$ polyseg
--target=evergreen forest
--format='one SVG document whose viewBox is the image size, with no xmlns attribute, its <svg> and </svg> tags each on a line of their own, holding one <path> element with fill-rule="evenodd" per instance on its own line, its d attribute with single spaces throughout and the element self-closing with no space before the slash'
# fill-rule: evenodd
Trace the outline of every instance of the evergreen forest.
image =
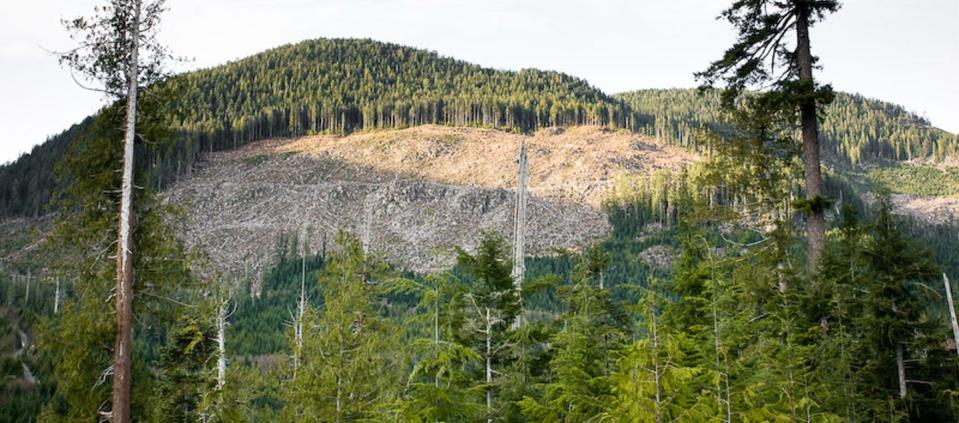
<svg viewBox="0 0 959 423">
<path fill-rule="evenodd" d="M 149 35 L 165 6 L 162 0 L 109 0 L 102 21 L 67 21 L 67 29 L 86 33 L 92 56 L 61 56 L 61 62 L 123 89 L 102 109 L 0 169 L 0 422 L 146 421 L 151 422 L 959 422 L 959 326 L 953 299 L 959 290 L 959 230 L 955 218 L 931 220 L 898 212 L 901 196 L 954 199 L 959 193 L 959 138 L 896 104 L 838 91 L 812 77 L 818 60 L 809 53 L 808 32 L 841 7 L 835 0 L 733 0 L 719 18 L 737 29 L 736 42 L 712 65 L 704 59 L 699 88 L 641 90 L 609 95 L 579 78 L 553 71 L 489 69 L 430 51 L 366 39 L 317 39 L 286 45 L 218 66 L 164 77 L 150 60 L 168 57 Z M 521 134 L 556 127 L 591 126 L 669 145 L 696 155 L 695 163 L 617 181 L 601 206 L 609 229 L 603 237 L 577 247 L 525 254 L 526 185 L 508 192 L 518 200 L 509 230 L 474 228 L 477 242 L 435 253 L 454 257 L 452 267 L 426 272 L 410 271 L 369 246 L 368 235 L 342 228 L 318 249 L 306 224 L 271 239 L 272 255 L 258 272 L 228 273 L 212 263 L 213 255 L 178 238 L 187 205 L 169 202 L 165 189 L 189 178 L 211 153 L 235 150 L 257 141 L 407 128 L 422 125 L 489 128 Z M 525 143 L 516 180 L 525 183 Z M 117 40 L 89 28 L 121 30 Z"/>
</svg>

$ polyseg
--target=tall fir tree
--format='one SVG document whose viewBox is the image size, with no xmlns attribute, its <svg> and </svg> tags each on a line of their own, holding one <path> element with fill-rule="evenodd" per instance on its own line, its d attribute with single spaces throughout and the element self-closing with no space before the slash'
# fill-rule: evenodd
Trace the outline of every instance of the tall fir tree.
<svg viewBox="0 0 959 423">
<path fill-rule="evenodd" d="M 467 329 L 472 335 L 469 341 L 479 353 L 483 360 L 480 379 L 475 383 L 483 389 L 486 409 L 484 414 L 488 422 L 503 418 L 511 404 L 497 394 L 509 387 L 500 383 L 501 379 L 497 377 L 507 366 L 507 353 L 510 347 L 510 326 L 521 311 L 521 304 L 511 276 L 512 266 L 506 255 L 506 243 L 500 235 L 493 233 L 485 233 L 481 239 L 476 254 L 472 255 L 461 249 L 458 252 L 457 264 L 468 277 L 472 287 L 466 298 L 467 304 L 466 321 Z"/>
<path fill-rule="evenodd" d="M 79 43 L 77 47 L 59 55 L 60 62 L 67 65 L 87 79 L 95 81 L 103 87 L 97 90 L 124 102 L 125 111 L 122 158 L 119 162 L 122 170 L 116 244 L 116 336 L 114 349 L 112 406 L 110 417 L 112 421 L 124 423 L 131 420 L 131 400 L 133 337 L 134 234 L 134 147 L 137 136 L 138 98 L 140 88 L 158 81 L 163 75 L 162 63 L 170 56 L 156 38 L 162 13 L 165 9 L 164 0 L 143 1 L 139 0 L 111 0 L 96 9 L 96 14 L 90 18 L 81 17 L 63 21 L 65 27 Z"/>
<path fill-rule="evenodd" d="M 737 0 L 720 15 L 737 29 L 738 37 L 733 46 L 726 50 L 722 58 L 712 63 L 705 71 L 696 74 L 708 87 L 721 80 L 725 85 L 722 104 L 728 109 L 734 109 L 747 88 L 768 88 L 749 101 L 751 107 L 786 113 L 790 118 L 790 122 L 798 122 L 802 133 L 802 157 L 805 179 L 805 199 L 799 206 L 806 214 L 807 253 L 810 273 L 815 273 L 825 244 L 825 209 L 828 204 L 823 189 L 817 109 L 831 102 L 833 97 L 831 87 L 817 85 L 812 77 L 816 59 L 811 52 L 809 29 L 827 14 L 838 10 L 840 2 L 833 0 L 818 1 L 808 0 Z M 796 46 L 786 45 L 786 35 L 795 31 Z"/>
<path fill-rule="evenodd" d="M 116 142 L 123 120 L 123 111 L 119 104 L 104 109 L 92 124 L 93 130 L 81 141 L 71 146 L 71 153 L 58 166 L 58 175 L 64 188 L 58 193 L 57 214 L 47 245 L 51 271 L 71 279 L 72 294 L 63 298 L 61 314 L 50 316 L 41 326 L 39 344 L 42 351 L 50 356 L 57 383 L 53 399 L 43 412 L 44 418 L 90 419 L 107 410 L 110 403 L 109 378 L 114 368 L 111 357 L 114 348 L 106 340 L 116 335 L 115 315 L 105 300 L 112 298 L 111 275 L 115 275 L 116 263 L 106 259 L 110 254 L 118 224 L 114 212 L 119 202 L 120 175 L 115 170 L 115 164 L 122 155 L 122 146 Z M 150 189 L 144 189 L 133 211 L 139 230 L 134 233 L 133 244 L 138 251 L 133 264 L 139 269 L 133 282 L 140 293 L 133 310 L 138 315 L 132 340 L 132 353 L 142 354 L 132 369 L 144 384 L 135 387 L 131 409 L 134 417 L 144 419 L 152 408 L 154 374 L 148 371 L 159 358 L 149 344 L 162 339 L 178 313 L 184 311 L 184 296 L 198 288 L 190 270 L 190 258 L 167 224 L 176 211 L 158 201 Z M 142 103 L 140 132 L 161 147 L 168 134 L 164 122 L 155 112 L 165 96 L 157 93 Z"/>
<path fill-rule="evenodd" d="M 538 384 L 538 397 L 526 395 L 519 403 L 522 413 L 528 420 L 545 421 L 586 421 L 597 418 L 602 415 L 611 396 L 611 376 L 619 359 L 619 354 L 625 340 L 623 314 L 610 297 L 610 291 L 605 288 L 603 274 L 608 264 L 608 257 L 598 244 L 585 249 L 574 271 L 572 284 L 558 287 L 561 303 L 564 310 L 561 316 L 562 328 L 555 332 L 547 342 L 549 362 L 545 380 Z"/>
<path fill-rule="evenodd" d="M 366 254 L 358 240 L 341 231 L 337 236 L 334 250 L 319 279 L 322 290 L 322 307 L 314 320 L 306 316 L 304 322 L 303 346 L 301 361 L 296 380 L 290 383 L 283 412 L 284 420 L 295 421 L 305 420 L 338 422 L 381 418 L 387 412 L 401 390 L 404 362 L 397 340 L 398 330 L 394 323 L 383 316 L 380 299 L 387 280 L 392 276 L 386 264 Z"/>
<path fill-rule="evenodd" d="M 420 301 L 403 324 L 412 339 L 407 345 L 410 355 L 415 357 L 415 363 L 409 373 L 403 394 L 397 404 L 398 414 L 403 421 L 418 422 L 453 421 L 471 421 L 484 414 L 485 409 L 471 382 L 468 368 L 475 367 L 482 361 L 482 356 L 467 345 L 463 344 L 465 301 L 464 295 L 468 292 L 468 287 L 452 274 L 430 275 L 422 281 L 405 278 L 397 278 L 390 281 L 390 293 L 397 295 L 416 295 Z"/>
</svg>

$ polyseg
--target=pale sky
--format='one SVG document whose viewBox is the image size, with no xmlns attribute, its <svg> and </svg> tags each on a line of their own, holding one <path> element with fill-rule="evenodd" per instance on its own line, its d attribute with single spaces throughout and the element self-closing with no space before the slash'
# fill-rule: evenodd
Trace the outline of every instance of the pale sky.
<svg viewBox="0 0 959 423">
<path fill-rule="evenodd" d="M 734 38 L 731 26 L 714 18 L 732 0 L 192 0 L 167 0 L 170 9 L 163 24 L 161 38 L 178 55 L 195 59 L 175 70 L 213 66 L 283 44 L 321 37 L 350 37 L 369 38 L 434 50 L 441 54 L 499 69 L 537 68 L 560 71 L 584 78 L 609 94 L 642 88 L 695 87 L 693 74 L 718 57 Z M 819 55 L 824 69 L 816 74 L 817 80 L 832 83 L 836 89 L 894 102 L 929 118 L 938 127 L 959 133 L 959 0 L 844 0 L 842 9 L 812 30 L 813 53 Z M 82 90 L 45 50 L 62 50 L 72 46 L 58 19 L 90 14 L 96 0 L 33 0 L 6 4 L 0 20 L 0 163 L 9 161 L 100 108 L 105 103 L 99 94 Z"/>
</svg>

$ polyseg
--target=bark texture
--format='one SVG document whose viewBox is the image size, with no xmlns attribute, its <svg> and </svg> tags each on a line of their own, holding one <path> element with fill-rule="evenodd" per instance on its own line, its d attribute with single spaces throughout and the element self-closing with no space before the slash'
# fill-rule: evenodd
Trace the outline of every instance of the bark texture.
<svg viewBox="0 0 959 423">
<path fill-rule="evenodd" d="M 820 151 L 816 105 L 814 97 L 810 96 L 800 105 L 800 114 L 802 133 L 802 150 L 805 179 L 806 200 L 814 200 L 823 196 L 823 184 L 820 161 Z M 799 0 L 797 7 L 797 20 L 796 24 L 797 38 L 797 59 L 800 82 L 807 85 L 810 90 L 814 89 L 814 83 L 812 69 L 813 65 L 811 52 L 809 32 L 809 21 L 810 9 L 806 1 Z M 806 230 L 809 270 L 814 273 L 817 271 L 824 246 L 825 223 L 824 210 L 820 207 L 812 207 L 808 212 L 806 218 Z"/>
<path fill-rule="evenodd" d="M 119 215 L 117 260 L 116 315 L 117 329 L 114 352 L 114 374 L 111 417 L 113 422 L 125 423 L 131 420 L 131 362 L 133 287 L 134 277 L 132 243 L 133 222 L 132 217 L 134 144 L 136 119 L 138 83 L 138 49 L 140 2 L 136 1 L 134 5 L 134 22 L 129 31 L 130 51 L 127 74 L 127 101 L 122 176 L 121 201 Z"/>
<path fill-rule="evenodd" d="M 225 301 L 220 304 L 217 315 L 217 352 L 217 390 L 222 390 L 225 385 L 225 380 L 227 365 L 227 361 L 225 347 L 225 331 L 227 323 L 228 314 L 227 310 L 229 302 Z"/>
<path fill-rule="evenodd" d="M 527 222 L 528 176 L 527 153 L 525 140 L 521 142 L 520 149 L 517 159 L 517 186 L 514 219 L 514 236 L 512 276 L 517 294 L 522 299 L 522 286 L 525 279 L 525 253 Z M 523 313 L 520 311 L 513 323 L 513 328 L 517 328 L 523 325 Z"/>
</svg>

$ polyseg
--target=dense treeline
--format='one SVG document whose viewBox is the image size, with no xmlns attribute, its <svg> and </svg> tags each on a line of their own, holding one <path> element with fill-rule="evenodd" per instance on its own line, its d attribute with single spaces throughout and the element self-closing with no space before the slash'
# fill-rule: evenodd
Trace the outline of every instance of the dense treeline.
<svg viewBox="0 0 959 423">
<path fill-rule="evenodd" d="M 469 126 L 476 125 L 524 130 L 541 127 L 583 124 L 626 126 L 626 115 L 623 106 L 583 80 L 560 73 L 530 69 L 517 72 L 495 70 L 440 56 L 433 52 L 368 40 L 340 39 L 319 39 L 281 47 L 219 67 L 184 74 L 170 81 L 182 94 L 174 107 L 178 128 L 210 136 L 213 149 L 254 139 L 327 131 L 343 133 L 359 129 L 387 127 L 393 128 L 429 123 Z"/>
<path fill-rule="evenodd" d="M 935 128 L 925 119 L 907 111 L 900 106 L 855 94 L 837 93 L 833 102 L 825 107 L 820 124 L 821 135 L 824 139 L 822 153 L 832 165 L 844 166 L 889 161 L 901 161 L 919 159 L 943 160 L 959 153 L 959 141 L 957 135 Z M 635 130 L 681 146 L 698 147 L 702 130 L 721 130 L 724 122 L 719 91 L 700 92 L 693 89 L 657 89 L 634 91 L 615 95 L 628 105 L 637 117 Z"/>
<path fill-rule="evenodd" d="M 13 162 L 0 165 L 0 215 L 18 215 L 35 217 L 45 214 L 47 205 L 55 189 L 55 168 L 67 150 L 69 145 L 83 133 L 88 132 L 94 118 L 90 117 L 59 134 L 51 137 L 45 142 L 33 148 L 31 152 L 23 155 Z"/>
<path fill-rule="evenodd" d="M 171 145 L 155 160 L 156 173 L 167 178 L 185 171 L 201 152 L 234 148 L 255 140 L 319 133 L 347 133 L 358 130 L 381 128 L 399 128 L 425 124 L 490 127 L 526 131 L 542 127 L 586 124 L 619 127 L 627 127 L 630 116 L 622 103 L 609 97 L 583 80 L 561 73 L 528 69 L 516 72 L 496 70 L 441 56 L 433 52 L 369 40 L 353 39 L 318 39 L 280 47 L 226 65 L 179 75 L 160 87 L 178 93 L 169 108 L 172 127 L 180 133 L 179 141 Z"/>
<path fill-rule="evenodd" d="M 853 188 L 836 178 L 828 185 L 845 193 L 817 285 L 808 284 L 801 272 L 802 242 L 790 216 L 780 214 L 779 226 L 757 232 L 752 225 L 760 195 L 783 195 L 775 188 L 742 196 L 749 183 L 736 183 L 737 169 L 729 169 L 721 190 L 706 164 L 683 172 L 659 174 L 646 181 L 625 181 L 617 199 L 608 203 L 614 234 L 600 245 L 557 257 L 528 259 L 530 271 L 520 298 L 514 291 L 506 242 L 489 233 L 475 253 L 459 252 L 459 264 L 449 272 L 430 275 L 401 275 L 345 234 L 318 254 L 303 250 L 295 234 L 277 239 L 276 266 L 265 274 L 259 296 L 223 280 L 210 284 L 191 282 L 183 266 L 188 258 L 170 240 L 149 209 L 141 209 L 144 283 L 137 343 L 138 368 L 134 411 L 141 420 L 229 421 L 371 419 L 381 421 L 551 421 L 758 420 L 799 419 L 815 421 L 949 421 L 957 416 L 957 361 L 950 345 L 939 276 L 931 254 L 906 235 L 908 227 L 890 215 L 887 202 L 871 209 L 848 192 Z M 52 420 L 94 415 L 106 392 L 97 381 L 108 364 L 110 321 L 102 298 L 109 295 L 110 262 L 98 262 L 96 255 L 111 208 L 66 207 L 76 212 L 61 229 L 59 247 L 95 252 L 56 267 L 61 274 L 78 274 L 64 285 L 60 314 L 53 314 L 50 281 L 36 287 L 27 303 L 22 282 L 3 287 L 4 300 L 32 318 L 41 337 L 31 365 L 42 383 L 19 393 L 9 407 Z M 229 368 L 222 386 L 214 379 L 218 360 L 216 306 L 230 304 L 225 352 Z M 106 172 L 83 188 L 83 204 L 110 201 L 115 174 Z M 655 267 L 641 253 L 661 244 L 671 246 L 670 261 Z M 94 160 L 96 149 L 77 153 L 72 172 L 83 162 L 104 169 L 112 157 Z M 896 350 L 905 364 L 907 394 L 900 398 Z M 296 310 L 301 282 L 305 282 L 306 308 L 301 316 Z M 294 334 L 298 319 L 304 328 L 301 344 Z"/>
<path fill-rule="evenodd" d="M 144 361 L 134 410 L 142 420 L 229 421 L 371 419 L 385 421 L 561 421 L 748 420 L 808 419 L 812 421 L 951 421 L 959 410 L 954 393 L 959 377 L 944 314 L 930 303 L 943 301 L 934 284 L 938 277 L 930 256 L 906 237 L 885 205 L 875 210 L 875 219 L 863 219 L 847 206 L 831 239 L 819 286 L 805 284 L 789 263 L 802 263 L 790 246 L 802 245 L 799 237 L 784 232 L 748 246 L 734 243 L 756 237 L 724 226 L 724 212 L 688 197 L 675 197 L 681 205 L 672 232 L 681 247 L 669 273 L 622 285 L 634 292 L 631 298 L 617 298 L 604 280 L 607 270 L 619 264 L 609 256 L 611 245 L 568 256 L 569 273 L 525 281 L 522 302 L 514 295 L 505 241 L 488 234 L 475 254 L 461 253 L 456 271 L 407 279 L 361 249 L 359 242 L 341 233 L 323 263 L 312 260 L 307 287 L 312 292 L 304 319 L 304 342 L 299 348 L 290 328 L 295 322 L 292 300 L 282 307 L 287 315 L 259 328 L 281 340 L 274 351 L 250 355 L 250 340 L 234 327 L 226 341 L 229 370 L 222 389 L 212 381 L 218 355 L 214 309 L 203 306 L 206 289 L 178 298 L 194 306 L 176 306 L 179 318 L 143 314 L 157 326 L 141 335 L 137 356 Z M 47 348 L 50 332 L 40 346 L 40 391 L 23 390 L 15 403 L 32 416 L 45 403 L 44 418 L 94 416 L 99 395 L 97 366 L 76 376 L 60 373 L 95 350 Z M 106 295 L 106 286 L 66 295 L 62 315 L 51 315 L 49 285 L 21 308 L 37 315 L 61 341 L 74 343 L 110 329 L 93 325 L 96 303 L 76 308 L 95 292 Z M 291 249 L 263 281 L 275 281 L 274 292 L 294 296 L 306 263 Z M 906 364 L 907 390 L 902 399 L 897 374 L 897 348 Z M 532 303 L 545 291 L 552 291 L 550 312 Z M 229 320 L 237 327 L 255 316 L 238 311 Z M 233 301 L 250 304 L 249 292 L 236 291 Z M 520 327 L 511 324 L 521 313 L 526 318 Z M 11 302 L 24 299 L 17 285 Z M 61 325 L 79 333 L 66 337 Z M 51 354 L 68 361 L 57 366 Z"/>
<path fill-rule="evenodd" d="M 825 111 L 821 126 L 824 134 L 830 142 L 824 148 L 854 164 L 874 161 L 878 159 L 902 161 L 917 159 L 943 160 L 950 157 L 955 157 L 959 149 L 959 141 L 956 134 L 946 132 L 932 126 L 929 121 L 922 117 L 907 111 L 898 105 L 857 95 L 839 94 L 836 99 Z"/>
</svg>

